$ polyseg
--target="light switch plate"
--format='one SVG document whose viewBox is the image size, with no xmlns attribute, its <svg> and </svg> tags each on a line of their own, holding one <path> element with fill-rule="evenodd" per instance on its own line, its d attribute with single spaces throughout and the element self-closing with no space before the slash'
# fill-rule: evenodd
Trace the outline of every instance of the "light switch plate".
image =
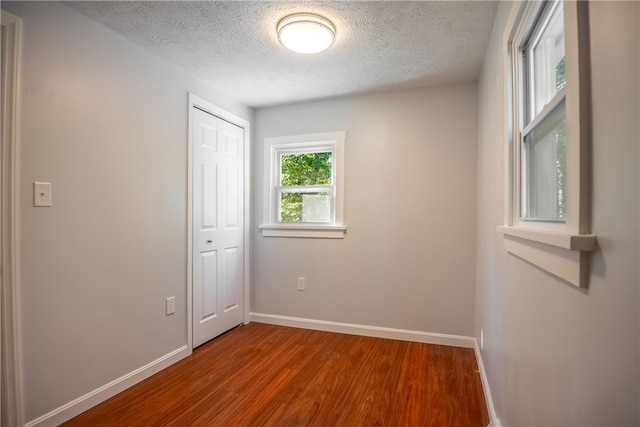
<svg viewBox="0 0 640 427">
<path fill-rule="evenodd" d="M 168 316 L 175 313 L 175 297 L 168 297 L 170 298 L 166 298 L 166 315 Z"/>
<path fill-rule="evenodd" d="M 34 182 L 34 207 L 52 207 L 52 187 L 51 183 L 41 182 Z"/>
</svg>

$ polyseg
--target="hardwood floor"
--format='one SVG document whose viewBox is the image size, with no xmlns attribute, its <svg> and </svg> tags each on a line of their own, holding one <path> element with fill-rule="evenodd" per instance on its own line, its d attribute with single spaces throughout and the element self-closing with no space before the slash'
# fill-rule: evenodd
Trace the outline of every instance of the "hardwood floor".
<svg viewBox="0 0 640 427">
<path fill-rule="evenodd" d="M 237 328 L 195 350 L 192 355 L 67 422 L 64 426 L 352 426 L 437 426 L 486 427 L 489 420 L 473 349 L 468 349 L 340 334 L 252 323 Z"/>
</svg>

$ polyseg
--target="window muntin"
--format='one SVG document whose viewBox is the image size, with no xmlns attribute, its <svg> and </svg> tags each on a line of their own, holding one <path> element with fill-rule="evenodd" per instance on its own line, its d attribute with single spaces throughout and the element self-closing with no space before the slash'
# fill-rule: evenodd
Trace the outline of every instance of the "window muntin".
<svg viewBox="0 0 640 427">
<path fill-rule="evenodd" d="M 519 49 L 523 66 L 523 74 L 520 78 L 521 84 L 521 107 L 524 113 L 520 133 L 521 155 L 520 178 L 521 187 L 520 200 L 520 220 L 525 221 L 565 222 L 565 209 L 567 197 L 566 174 L 566 159 L 567 155 L 565 107 L 565 88 L 566 82 L 564 20 L 563 5 L 561 0 L 543 3 L 527 37 L 523 37 L 524 42 Z"/>
</svg>

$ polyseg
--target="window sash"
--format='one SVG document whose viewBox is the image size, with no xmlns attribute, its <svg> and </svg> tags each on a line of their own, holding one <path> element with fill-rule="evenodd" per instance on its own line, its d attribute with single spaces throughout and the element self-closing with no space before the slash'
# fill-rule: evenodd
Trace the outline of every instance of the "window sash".
<svg viewBox="0 0 640 427">
<path fill-rule="evenodd" d="M 565 88 L 563 88 L 548 102 L 540 113 L 524 127 L 520 133 L 520 137 L 521 141 L 530 133 L 540 125 L 549 116 L 558 108 L 565 104 L 566 94 Z"/>
<path fill-rule="evenodd" d="M 329 184 L 324 185 L 313 185 L 291 186 L 276 186 L 276 191 L 281 192 L 295 193 L 304 192 L 311 192 L 315 193 L 326 192 L 333 192 L 335 187 L 336 186 Z"/>
<path fill-rule="evenodd" d="M 308 186 L 276 186 L 276 207 L 277 211 L 276 220 L 278 224 L 333 224 L 335 221 L 335 185 L 310 185 Z M 290 194 L 293 193 L 316 194 L 329 193 L 329 217 L 327 221 L 282 221 L 282 198 L 283 194 Z"/>
<path fill-rule="evenodd" d="M 540 177 L 535 174 L 541 169 L 537 164 L 532 144 L 541 143 L 544 139 L 533 138 L 533 134 L 550 134 L 557 129 L 558 125 L 564 122 L 566 127 L 566 109 L 563 97 L 561 103 L 553 108 L 532 126 L 528 126 L 528 132 L 522 132 L 520 141 L 521 147 L 521 198 L 520 221 L 529 221 L 559 223 L 566 223 L 566 208 L 561 209 L 556 206 L 556 212 L 562 211 L 563 216 L 540 216 L 539 212 L 543 208 L 535 201 L 548 200 L 545 196 L 541 200 L 538 196 L 539 190 L 536 185 L 540 183 Z M 566 145 L 565 148 L 565 164 L 562 166 L 558 164 L 551 166 L 556 172 L 554 179 L 559 185 L 558 168 L 563 176 L 564 184 L 551 193 L 543 195 L 553 198 L 557 204 L 561 202 L 558 193 L 562 193 L 562 201 L 566 205 Z M 558 152 L 556 146 L 556 162 L 560 161 L 557 156 Z"/>
<path fill-rule="evenodd" d="M 551 2 L 544 2 L 540 5 L 540 9 L 534 14 L 533 27 L 529 29 L 528 36 L 524 38 L 523 42 L 520 46 L 520 54 L 524 65 L 523 70 L 522 89 L 522 93 L 524 97 L 523 107 L 525 115 L 524 127 L 536 118 L 536 95 L 535 78 L 536 72 L 535 67 L 534 52 L 547 28 L 552 18 L 558 7 L 562 7 L 562 0 L 555 0 Z"/>
<path fill-rule="evenodd" d="M 558 7 L 563 7 L 562 0 L 537 4 L 538 9 L 530 15 L 534 18 L 529 21 L 521 35 L 517 51 L 521 67 L 517 74 L 518 88 L 520 107 L 522 114 L 517 139 L 520 145 L 519 154 L 519 176 L 517 184 L 519 188 L 518 196 L 514 202 L 518 213 L 517 217 L 520 222 L 534 222 L 560 225 L 566 223 L 566 213 L 564 218 L 541 218 L 530 214 L 533 208 L 533 195 L 529 187 L 534 182 L 533 171 L 531 167 L 530 151 L 526 141 L 532 132 L 538 131 L 547 126 L 549 117 L 556 113 L 559 108 L 564 109 L 566 115 L 566 86 L 557 91 L 553 97 L 547 102 L 536 115 L 536 108 L 535 67 L 534 52 L 547 28 Z"/>
<path fill-rule="evenodd" d="M 331 153 L 331 184 L 335 184 L 335 150 L 333 145 L 324 147 L 324 146 L 319 147 L 315 146 L 311 148 L 284 149 L 275 151 L 277 161 L 276 170 L 276 183 L 281 186 L 282 183 L 282 160 L 283 156 L 288 155 L 310 154 L 323 153 Z"/>
<path fill-rule="evenodd" d="M 301 147 L 282 149 L 275 150 L 276 161 L 275 180 L 276 184 L 274 193 L 275 223 L 280 224 L 334 224 L 336 220 L 336 211 L 335 188 L 336 177 L 335 144 L 316 144 L 311 147 Z M 284 155 L 295 154 L 293 155 L 302 154 L 327 153 L 331 153 L 331 184 L 311 185 L 291 186 L 281 185 L 282 181 L 282 159 Z M 286 193 L 329 193 L 330 204 L 329 221 L 302 221 L 296 222 L 282 221 L 282 195 Z"/>
</svg>

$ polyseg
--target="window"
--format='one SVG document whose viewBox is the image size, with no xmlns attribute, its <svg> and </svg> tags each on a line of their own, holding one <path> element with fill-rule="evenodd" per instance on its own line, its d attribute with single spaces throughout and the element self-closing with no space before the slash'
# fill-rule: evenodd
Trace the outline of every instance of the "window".
<svg viewBox="0 0 640 427">
<path fill-rule="evenodd" d="M 531 221 L 565 222 L 566 181 L 566 137 L 565 88 L 566 82 L 563 6 L 558 0 L 544 5 L 530 35 L 520 49 L 523 67 L 522 86 L 523 121 L 521 125 L 521 219 Z"/>
<path fill-rule="evenodd" d="M 332 208 L 335 192 L 333 162 L 333 146 L 322 147 L 304 148 L 296 150 L 277 150 L 276 157 L 277 166 L 276 189 L 278 214 L 277 212 L 277 223 L 308 223 L 329 224 L 333 223 L 334 210 Z"/>
<path fill-rule="evenodd" d="M 343 172 L 345 132 L 331 132 L 327 133 L 269 138 L 265 139 L 264 161 L 265 175 L 264 202 L 264 223 L 260 226 L 264 237 L 302 237 L 343 238 L 345 229 L 343 222 Z"/>
<path fill-rule="evenodd" d="M 507 150 L 509 162 L 507 182 L 507 200 L 505 225 L 497 228 L 504 236 L 505 248 L 511 253 L 577 286 L 587 286 L 589 275 L 589 252 L 596 249 L 596 237 L 590 233 L 590 109 L 589 88 L 590 84 L 588 30 L 588 2 L 552 0 L 543 2 L 531 1 L 515 7 L 510 19 L 512 26 L 508 41 L 510 75 L 509 79 L 510 123 Z"/>
</svg>

